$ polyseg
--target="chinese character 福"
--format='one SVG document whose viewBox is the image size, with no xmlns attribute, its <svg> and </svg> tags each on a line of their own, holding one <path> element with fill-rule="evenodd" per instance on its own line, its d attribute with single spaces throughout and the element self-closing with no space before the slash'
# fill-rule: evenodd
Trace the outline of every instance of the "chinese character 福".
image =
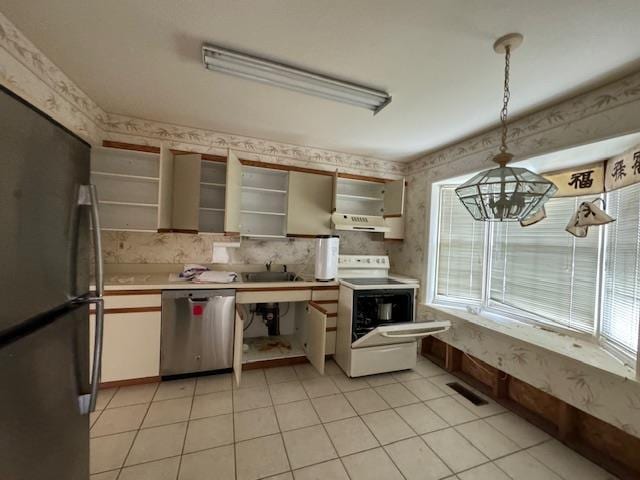
<svg viewBox="0 0 640 480">
<path fill-rule="evenodd" d="M 594 182 L 590 175 L 595 171 L 593 170 L 588 171 L 573 173 L 569 182 L 568 183 L 569 186 L 573 186 L 575 190 L 576 189 L 590 188 Z"/>
</svg>

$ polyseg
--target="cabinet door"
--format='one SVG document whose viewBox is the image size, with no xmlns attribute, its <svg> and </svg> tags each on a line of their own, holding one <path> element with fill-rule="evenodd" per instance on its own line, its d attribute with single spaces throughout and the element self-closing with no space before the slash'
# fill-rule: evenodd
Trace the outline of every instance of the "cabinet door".
<svg viewBox="0 0 640 480">
<path fill-rule="evenodd" d="M 332 213 L 336 212 L 337 208 L 337 204 L 338 184 L 338 171 L 336 170 L 333 175 L 332 197 L 332 202 L 331 213 Z"/>
<path fill-rule="evenodd" d="M 199 225 L 200 187 L 201 163 L 201 154 L 178 154 L 174 156 L 173 164 L 173 203 L 171 229 L 182 231 L 198 231 Z"/>
<path fill-rule="evenodd" d="M 227 158 L 226 180 L 225 201 L 225 210 L 224 229 L 225 233 L 240 233 L 241 188 L 242 176 L 242 166 L 238 157 L 233 151 L 229 150 Z"/>
<path fill-rule="evenodd" d="M 241 314 L 240 307 L 236 305 L 235 320 L 233 362 L 233 370 L 237 386 L 239 386 L 241 381 L 243 354 L 243 341 L 244 321 Z"/>
<path fill-rule="evenodd" d="M 168 230 L 172 228 L 173 192 L 173 174 L 174 160 L 173 155 L 168 146 L 161 145 L 160 152 L 159 185 L 159 195 L 158 224 L 157 228 L 161 230 Z"/>
<path fill-rule="evenodd" d="M 390 231 L 384 233 L 384 239 L 393 240 L 404 240 L 404 217 L 400 216 L 401 217 L 391 217 L 385 219 L 385 223 L 390 227 Z"/>
<path fill-rule="evenodd" d="M 327 313 L 321 306 L 313 302 L 309 302 L 308 306 L 307 325 L 307 340 L 305 346 L 306 355 L 311 364 L 315 367 L 320 374 L 324 374 L 326 339 L 326 335 Z"/>
<path fill-rule="evenodd" d="M 405 187 L 405 181 L 403 177 L 402 179 L 386 183 L 384 187 L 384 208 L 383 217 L 396 217 L 403 216 Z"/>
<path fill-rule="evenodd" d="M 161 312 L 156 310 L 151 312 L 137 312 L 105 314 L 101 381 L 106 382 L 158 376 L 160 367 L 160 344 Z M 91 314 L 90 323 L 90 359 L 93 359 L 93 346 L 95 318 Z"/>
<path fill-rule="evenodd" d="M 291 171 L 289 176 L 287 220 L 287 235 L 318 235 L 331 233 L 330 222 L 333 193 L 333 181 L 332 176 Z"/>
</svg>

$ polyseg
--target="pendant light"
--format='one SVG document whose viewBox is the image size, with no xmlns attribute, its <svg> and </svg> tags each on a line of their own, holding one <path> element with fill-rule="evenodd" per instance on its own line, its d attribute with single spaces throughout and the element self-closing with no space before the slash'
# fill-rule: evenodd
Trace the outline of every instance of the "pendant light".
<svg viewBox="0 0 640 480">
<path fill-rule="evenodd" d="M 512 33 L 498 39 L 493 46 L 495 53 L 505 54 L 505 69 L 503 103 L 500 115 L 502 129 L 499 153 L 492 158 L 500 167 L 481 172 L 455 189 L 457 196 L 475 220 L 490 221 L 520 221 L 540 210 L 546 201 L 550 199 L 558 189 L 554 184 L 543 177 L 524 168 L 506 166 L 513 157 L 507 150 L 507 127 L 508 103 L 510 98 L 509 77 L 511 51 L 518 47 L 523 42 L 523 36 L 518 33 Z"/>
</svg>

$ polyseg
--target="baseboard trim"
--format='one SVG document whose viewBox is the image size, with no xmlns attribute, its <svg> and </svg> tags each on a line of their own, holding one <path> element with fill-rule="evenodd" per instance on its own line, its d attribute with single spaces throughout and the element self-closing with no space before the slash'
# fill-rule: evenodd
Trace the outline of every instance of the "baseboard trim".
<svg viewBox="0 0 640 480">
<path fill-rule="evenodd" d="M 153 383 L 160 382 L 161 378 L 160 376 L 153 376 L 151 377 L 146 377 L 130 379 L 114 381 L 100 383 L 100 388 L 103 389 L 120 387 L 137 385 Z"/>
</svg>

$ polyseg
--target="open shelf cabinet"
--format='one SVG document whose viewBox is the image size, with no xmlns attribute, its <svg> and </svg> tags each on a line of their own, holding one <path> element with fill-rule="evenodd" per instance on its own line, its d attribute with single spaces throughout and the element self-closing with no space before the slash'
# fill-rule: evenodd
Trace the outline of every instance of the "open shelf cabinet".
<svg viewBox="0 0 640 480">
<path fill-rule="evenodd" d="M 92 148 L 91 161 L 91 180 L 96 186 L 98 192 L 101 226 L 103 230 L 148 231 L 156 231 L 158 221 L 160 168 L 159 163 L 160 158 L 158 154 L 143 152 L 102 147 Z"/>
<path fill-rule="evenodd" d="M 336 175 L 334 179 L 334 211 L 342 214 L 372 216 L 399 217 L 403 214 L 405 187 L 403 179 L 383 183 L 379 182 L 341 177 Z"/>
<path fill-rule="evenodd" d="M 242 166 L 240 193 L 240 233 L 245 236 L 269 238 L 282 238 L 286 236 L 287 218 L 287 204 L 288 172 L 279 170 L 248 166 Z"/>
<path fill-rule="evenodd" d="M 225 202 L 226 190 L 226 163 L 204 160 L 202 160 L 200 177 L 199 230 L 202 233 L 224 233 Z"/>
</svg>

